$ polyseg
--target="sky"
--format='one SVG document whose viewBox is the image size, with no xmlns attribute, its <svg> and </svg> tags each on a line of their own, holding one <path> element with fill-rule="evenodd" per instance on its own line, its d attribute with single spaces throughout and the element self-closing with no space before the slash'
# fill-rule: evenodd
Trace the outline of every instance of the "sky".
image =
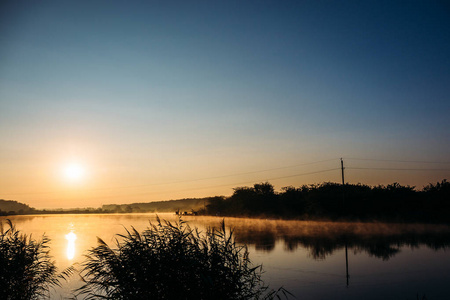
<svg viewBox="0 0 450 300">
<path fill-rule="evenodd" d="M 16 200 L 37 208 L 99 207 L 103 204 L 141 202 L 232 194 L 234 187 L 269 181 L 279 190 L 283 187 L 326 182 L 341 182 L 340 157 L 344 162 L 346 182 L 376 185 L 397 182 L 419 188 L 450 177 L 450 6 L 442 1 L 20 1 L 4 0 L 0 6 L 0 199 Z"/>
</svg>

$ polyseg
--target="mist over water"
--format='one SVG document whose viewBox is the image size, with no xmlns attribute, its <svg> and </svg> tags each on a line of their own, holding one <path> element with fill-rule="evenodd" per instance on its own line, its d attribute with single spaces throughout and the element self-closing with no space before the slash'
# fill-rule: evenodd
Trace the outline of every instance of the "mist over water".
<svg viewBox="0 0 450 300">
<path fill-rule="evenodd" d="M 236 240 L 240 243 L 248 245 L 250 252 L 250 259 L 256 264 L 263 264 L 265 280 L 273 287 L 283 286 L 300 299 L 358 299 L 362 297 L 366 299 L 392 298 L 397 299 L 416 299 L 416 294 L 426 295 L 430 299 L 446 298 L 446 283 L 450 278 L 450 254 L 447 250 L 450 246 L 450 227 L 445 225 L 338 222 L 294 221 L 239 218 L 224 218 L 226 226 L 234 232 Z M 51 254 L 60 270 L 82 261 L 84 252 L 97 244 L 97 236 L 113 247 L 118 234 L 122 234 L 132 226 L 139 231 L 145 230 L 156 218 L 155 214 L 112 214 L 110 215 L 59 215 L 13 216 L 9 217 L 19 230 L 38 239 L 45 233 L 51 240 Z M 184 216 L 183 218 L 192 228 L 196 227 L 203 232 L 209 227 L 219 227 L 222 217 Z M 54 298 L 70 296 L 70 290 L 81 285 L 76 275 L 55 292 Z M 175 222 L 179 220 L 175 214 L 159 214 L 160 219 Z M 347 286 L 347 274 L 349 281 Z"/>
</svg>

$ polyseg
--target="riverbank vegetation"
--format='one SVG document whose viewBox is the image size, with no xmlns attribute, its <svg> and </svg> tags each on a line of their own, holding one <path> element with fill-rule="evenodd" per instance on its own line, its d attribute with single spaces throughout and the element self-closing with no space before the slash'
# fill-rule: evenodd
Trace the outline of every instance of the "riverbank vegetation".
<svg viewBox="0 0 450 300">
<path fill-rule="evenodd" d="M 235 188 L 233 194 L 229 197 L 216 197 L 211 199 L 209 203 L 200 213 L 208 215 L 233 216 L 245 216 L 305 219 L 356 220 L 396 221 L 417 222 L 435 222 L 446 223 L 450 222 L 450 183 L 446 180 L 434 184 L 430 184 L 419 191 L 410 186 L 403 186 L 397 183 L 384 186 L 370 186 L 362 184 L 347 184 L 343 185 L 329 182 L 320 184 L 304 185 L 298 188 L 292 186 L 283 188 L 281 192 L 275 192 L 273 185 L 267 182 L 256 184 L 252 187 L 241 187 Z"/>
<path fill-rule="evenodd" d="M 280 192 L 276 192 L 269 182 L 255 184 L 251 187 L 237 187 L 233 189 L 233 194 L 228 197 L 221 196 L 140 203 L 114 205 L 105 205 L 101 208 L 91 208 L 40 210 L 32 208 L 27 205 L 14 201 L 0 200 L 0 215 L 29 214 L 55 214 L 124 213 L 175 212 L 182 214 L 198 214 L 220 216 L 244 216 L 255 217 L 312 220 L 360 220 L 364 221 L 450 223 L 450 183 L 445 179 L 435 184 L 429 184 L 419 191 L 412 186 L 405 186 L 395 183 L 387 185 L 370 186 L 363 184 L 341 184 L 329 182 L 318 184 L 305 185 L 298 187 L 291 186 L 282 188 Z"/>
<path fill-rule="evenodd" d="M 19 215 L 25 215 L 48 214 L 78 214 L 101 213 L 108 213 L 100 208 L 83 208 L 61 209 L 48 210 L 44 209 L 40 210 L 29 206 L 29 205 L 12 200 L 8 200 L 0 199 L 0 216 Z"/>
<path fill-rule="evenodd" d="M 151 212 L 158 213 L 179 211 L 184 212 L 191 212 L 192 210 L 196 211 L 205 206 L 209 202 L 211 198 L 207 197 L 208 198 L 189 198 L 183 199 L 162 201 L 158 201 L 143 203 L 119 204 L 110 204 L 102 205 L 101 209 L 105 212 L 122 213 L 142 213 Z"/>
<path fill-rule="evenodd" d="M 85 283 L 82 287 L 77 290 L 77 295 L 84 295 L 86 299 L 96 299 L 100 298 L 109 299 L 270 299 L 288 297 L 289 293 L 281 288 L 277 291 L 269 289 L 261 279 L 262 270 L 261 266 L 253 266 L 249 259 L 246 246 L 237 245 L 234 239 L 233 232 L 226 229 L 224 222 L 219 229 L 209 229 L 203 234 L 196 229 L 191 229 L 186 223 L 181 220 L 175 224 L 157 219 L 157 224 L 150 224 L 147 230 L 141 233 L 133 229 L 125 235 L 120 235 L 116 242 L 116 248 L 112 248 L 99 238 L 99 245 L 88 252 L 87 259 L 82 265 L 81 274 Z"/>
<path fill-rule="evenodd" d="M 85 208 L 57 209 L 36 209 L 26 204 L 11 200 L 6 200 L 0 199 L 0 216 L 17 215 L 55 214 L 96 214 L 119 213 L 159 213 L 180 211 L 181 212 L 189 212 L 196 211 L 205 206 L 211 200 L 210 196 L 205 198 L 192 198 L 173 200 L 159 201 L 144 203 L 118 204 L 106 204 L 99 208 L 95 208 L 89 207 Z"/>
<path fill-rule="evenodd" d="M 223 221 L 220 228 L 210 228 L 203 234 L 180 219 L 177 223 L 162 221 L 158 218 L 156 224 L 150 223 L 150 227 L 140 233 L 133 228 L 124 235 L 117 235 L 116 248 L 111 248 L 100 238 L 98 246 L 89 250 L 79 272 L 71 266 L 58 276 L 55 264 L 51 259 L 48 247 L 49 239 L 44 236 L 40 242 L 19 232 L 9 220 L 5 223 L 9 228 L 5 229 L 1 222 L 0 241 L 0 288 L 2 299 L 13 300 L 49 299 L 51 286 L 60 285 L 60 279 L 66 280 L 76 272 L 82 277 L 83 285 L 73 292 L 74 299 L 228 299 L 281 299 L 290 297 L 290 293 L 284 289 L 272 290 L 262 280 L 262 265 L 252 265 L 246 246 L 236 244 L 233 231 L 226 228 Z"/>
<path fill-rule="evenodd" d="M 0 222 L 0 289 L 2 299 L 6 299 L 10 300 L 17 299 L 49 299 L 49 292 L 51 287 L 59 284 L 59 280 L 62 276 L 57 275 L 55 266 L 49 254 L 49 239 L 43 236 L 41 241 L 35 240 L 28 236 L 19 232 L 11 222 L 7 219 L 6 226 L 10 228 L 5 228 Z"/>
</svg>

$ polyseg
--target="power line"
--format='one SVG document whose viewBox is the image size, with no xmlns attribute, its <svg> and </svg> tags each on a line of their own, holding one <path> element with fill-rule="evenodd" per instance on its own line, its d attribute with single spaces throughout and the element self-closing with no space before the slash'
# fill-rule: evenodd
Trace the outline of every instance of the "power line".
<svg viewBox="0 0 450 300">
<path fill-rule="evenodd" d="M 273 171 L 286 169 L 316 164 L 338 160 L 338 158 L 332 158 L 334 159 L 329 159 L 280 167 L 260 170 L 208 177 L 184 180 L 145 184 L 141 185 L 118 186 L 103 188 L 82 190 L 85 192 L 122 189 L 144 187 L 159 186 L 183 183 L 194 182 L 225 178 Z M 450 169 L 444 168 L 395 168 L 373 167 L 346 167 L 346 169 L 353 170 L 369 170 L 392 171 L 450 171 Z M 365 161 L 392 162 L 403 163 L 418 163 L 441 164 L 450 164 L 450 162 L 401 160 L 372 159 L 368 158 L 344 158 L 348 160 Z M 272 180 L 276 180 L 321 173 L 338 170 L 341 168 L 333 168 L 324 170 L 310 172 L 284 176 L 269 178 L 266 179 L 267 181 Z M 251 180 L 253 181 L 239 182 L 240 183 L 227 184 L 180 190 L 177 192 L 196 190 L 236 185 L 246 184 L 256 182 L 256 180 Z M 5 196 L 18 195 L 31 195 L 54 194 L 62 193 L 59 190 L 54 192 L 47 192 L 2 194 Z M 133 194 L 125 196 L 99 197 L 90 199 L 112 198 L 145 195 L 154 195 L 151 193 L 140 193 L 138 194 Z M 159 192 L 158 194 L 163 194 Z"/>
<path fill-rule="evenodd" d="M 242 182 L 226 184 L 210 186 L 195 188 L 191 188 L 179 190 L 176 191 L 177 193 L 180 192 L 200 190 L 215 188 L 221 187 L 234 186 L 249 184 L 256 182 L 261 182 L 261 180 L 254 180 L 250 181 Z M 122 198 L 138 196 L 151 195 L 158 195 L 167 193 L 172 191 L 164 192 L 149 193 L 149 192 L 133 194 L 123 195 L 112 196 L 94 197 L 87 198 L 91 200 L 103 199 Z M 295 174 L 286 176 L 271 178 L 267 178 L 266 181 L 270 181 L 275 180 L 287 178 L 303 176 L 321 173 L 332 171 L 339 170 L 339 168 L 334 168 L 332 169 L 328 169 L 319 171 L 303 173 Z"/>
<path fill-rule="evenodd" d="M 211 186 L 202 187 L 198 188 L 194 188 L 179 190 L 176 192 L 192 191 L 197 190 L 201 190 L 213 188 L 242 185 L 257 182 L 261 182 L 261 180 L 254 180 L 250 181 L 235 183 L 226 184 Z M 302 176 L 321 173 L 337 170 L 339 168 L 333 168 L 335 169 L 330 169 L 312 172 L 296 174 L 292 175 L 266 179 L 266 181 L 271 181 L 275 180 Z M 149 193 L 143 193 L 139 195 L 146 195 Z M 155 193 L 158 194 L 163 194 L 161 193 Z"/>
<path fill-rule="evenodd" d="M 130 188 L 145 187 L 166 185 L 192 182 L 210 180 L 245 175 L 254 174 L 279 170 L 293 168 L 301 166 L 311 165 L 326 162 L 337 160 L 336 158 L 330 159 L 317 161 L 293 165 L 261 170 L 245 172 L 225 175 L 192 179 L 175 181 L 158 183 L 152 183 L 140 185 L 124 186 L 118 186 L 105 188 L 89 189 L 83 191 L 99 191 L 106 190 L 123 189 Z M 4 194 L 4 196 L 15 195 L 33 195 L 50 194 L 61 193 L 59 192 L 38 192 L 34 193 L 24 193 L 8 194 Z M 297 176 L 296 174 L 291 176 L 288 176 L 285 178 Z M 282 177 L 274 179 L 273 180 L 284 178 Z"/>
<path fill-rule="evenodd" d="M 389 162 L 408 163 L 418 163 L 439 164 L 450 164 L 450 161 L 429 161 L 411 160 L 396 160 L 378 159 L 374 159 L 356 158 L 350 158 L 346 157 L 348 158 L 343 158 L 347 160 L 367 161 Z"/>
<path fill-rule="evenodd" d="M 291 168 L 315 164 L 332 161 L 337 159 L 326 159 L 328 160 L 324 160 L 306 163 L 299 164 L 288 166 L 274 168 L 255 171 L 231 174 L 211 177 L 208 177 L 193 179 L 176 181 L 159 183 L 148 184 L 144 185 L 132 186 L 127 186 L 130 187 L 139 187 L 152 186 L 165 185 L 181 183 L 200 181 L 216 179 L 246 175 L 266 172 L 278 170 Z M 119 187 L 122 188 L 127 188 L 125 187 Z"/>
<path fill-rule="evenodd" d="M 307 173 L 297 174 L 286 176 L 274 178 L 270 178 L 266 180 L 275 180 L 288 178 L 301 176 L 308 175 L 316 174 L 321 173 L 332 171 L 338 170 L 341 168 L 334 168 L 330 169 L 324 170 L 312 172 Z"/>
<path fill-rule="evenodd" d="M 254 180 L 250 181 L 235 183 L 226 184 L 211 186 L 202 187 L 198 188 L 194 188 L 179 190 L 176 192 L 181 192 L 199 190 L 222 187 L 233 186 L 241 185 L 246 184 L 253 183 L 258 180 Z M 266 179 L 267 181 L 287 178 L 296 177 L 315 174 L 321 173 L 338 170 L 340 168 L 333 168 L 335 169 L 330 169 L 312 172 L 296 174 L 287 176 Z M 156 193 L 144 193 L 134 194 L 123 196 L 102 197 L 90 198 L 88 199 L 100 199 L 107 198 L 128 197 L 132 196 L 153 195 L 163 194 L 166 192 L 160 192 Z"/>
<path fill-rule="evenodd" d="M 377 170 L 396 171 L 450 171 L 450 169 L 433 169 L 415 168 L 385 168 L 367 167 L 346 167 L 346 169 L 363 170 Z"/>
</svg>

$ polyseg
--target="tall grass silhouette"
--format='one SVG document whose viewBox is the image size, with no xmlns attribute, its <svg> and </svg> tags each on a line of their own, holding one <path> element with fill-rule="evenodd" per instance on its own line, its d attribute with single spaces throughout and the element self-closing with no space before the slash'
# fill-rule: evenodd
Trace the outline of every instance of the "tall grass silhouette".
<svg viewBox="0 0 450 300">
<path fill-rule="evenodd" d="M 32 237 L 20 233 L 15 227 L 10 220 L 6 220 L 7 230 L 0 221 L 0 286 L 1 298 L 10 300 L 15 299 L 37 299 L 48 298 L 51 286 L 59 285 L 59 280 L 69 273 L 59 275 L 56 274 L 56 268 L 49 254 L 49 239 L 44 235 L 40 241 L 32 239 Z"/>
<path fill-rule="evenodd" d="M 202 234 L 197 228 L 193 229 L 183 220 L 173 223 L 157 219 L 156 223 L 150 223 L 149 227 L 141 233 L 133 228 L 124 235 L 118 235 L 115 249 L 111 248 L 102 240 L 98 238 L 98 246 L 89 250 L 85 260 L 82 264 L 81 275 L 85 284 L 76 291 L 76 296 L 82 295 L 84 299 L 250 299 L 270 299 L 288 297 L 289 293 L 282 288 L 275 291 L 266 286 L 261 278 L 262 272 L 262 266 L 253 266 L 249 259 L 246 246 L 236 245 L 232 230 L 226 230 L 223 220 L 219 229 L 209 228 Z"/>
</svg>

